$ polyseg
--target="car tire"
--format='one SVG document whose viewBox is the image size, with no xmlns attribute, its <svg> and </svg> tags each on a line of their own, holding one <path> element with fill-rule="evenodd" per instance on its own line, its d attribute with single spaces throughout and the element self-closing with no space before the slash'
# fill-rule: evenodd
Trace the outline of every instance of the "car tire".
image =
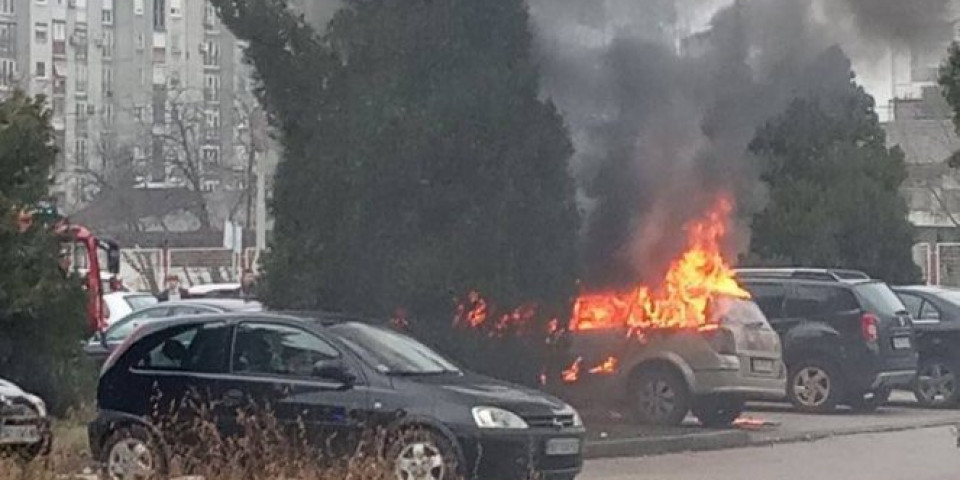
<svg viewBox="0 0 960 480">
<path fill-rule="evenodd" d="M 432 480 L 453 480 L 461 477 L 459 458 L 452 442 L 444 436 L 428 428 L 409 427 L 398 432 L 396 438 L 387 445 L 386 452 L 386 463 L 396 479 L 413 478 L 426 478 Z"/>
<path fill-rule="evenodd" d="M 863 413 L 868 413 L 876 411 L 880 407 L 887 403 L 891 394 L 891 389 L 887 388 L 883 388 L 875 391 L 863 393 L 852 397 L 848 402 L 851 408 L 855 411 Z"/>
<path fill-rule="evenodd" d="M 930 357 L 921 359 L 918 369 L 918 374 L 914 386 L 914 395 L 921 406 L 928 408 L 956 408 L 960 402 L 960 361 L 951 361 L 942 357 Z"/>
<path fill-rule="evenodd" d="M 821 414 L 834 412 L 838 404 L 843 397 L 843 390 L 838 369 L 829 361 L 818 359 L 811 359 L 801 361 L 790 367 L 788 376 L 787 393 L 788 398 L 797 410 L 806 413 L 816 413 Z"/>
<path fill-rule="evenodd" d="M 146 428 L 136 425 L 119 428 L 109 435 L 103 446 L 101 456 L 102 474 L 101 478 L 107 480 L 159 480 L 167 477 L 167 461 L 159 441 Z"/>
<path fill-rule="evenodd" d="M 677 373 L 671 369 L 660 366 L 644 368 L 636 373 L 632 386 L 635 418 L 641 423 L 650 425 L 671 426 L 680 425 L 683 421 L 690 409 L 691 400 L 689 390 L 683 378 Z"/>
<path fill-rule="evenodd" d="M 736 419 L 740 417 L 743 412 L 745 407 L 745 403 L 742 399 L 732 398 L 721 398 L 707 397 L 709 398 L 698 399 L 694 404 L 692 412 L 699 420 L 704 427 L 713 428 L 730 427 Z"/>
</svg>

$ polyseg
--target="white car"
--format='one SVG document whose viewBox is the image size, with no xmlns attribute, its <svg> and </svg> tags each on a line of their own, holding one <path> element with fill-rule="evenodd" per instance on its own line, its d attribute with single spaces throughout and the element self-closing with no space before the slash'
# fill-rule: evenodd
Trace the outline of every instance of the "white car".
<svg viewBox="0 0 960 480">
<path fill-rule="evenodd" d="M 10 449 L 28 459 L 49 453 L 52 438 L 46 406 L 43 400 L 36 396 L 26 392 L 12 382 L 0 378 L 0 448 L 5 450 Z"/>
<path fill-rule="evenodd" d="M 207 284 L 201 284 L 192 286 L 187 289 L 189 298 L 239 298 L 242 296 L 240 283 L 211 283 Z"/>
<path fill-rule="evenodd" d="M 157 304 L 159 300 L 153 295 L 146 292 L 114 292 L 103 295 L 107 310 L 107 325 L 110 325 L 119 319 L 124 317 L 135 311 Z"/>
</svg>

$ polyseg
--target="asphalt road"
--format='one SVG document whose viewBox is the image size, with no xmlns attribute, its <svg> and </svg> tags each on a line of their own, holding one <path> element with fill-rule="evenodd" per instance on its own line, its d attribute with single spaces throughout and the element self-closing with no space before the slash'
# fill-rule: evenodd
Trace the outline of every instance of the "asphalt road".
<svg viewBox="0 0 960 480">
<path fill-rule="evenodd" d="M 641 458 L 627 458 L 589 461 L 580 480 L 848 480 L 859 479 L 882 480 L 952 480 L 960 478 L 960 451 L 950 427 L 934 428 L 885 433 L 855 435 L 830 438 L 818 441 L 698 453 L 675 454 Z"/>
</svg>

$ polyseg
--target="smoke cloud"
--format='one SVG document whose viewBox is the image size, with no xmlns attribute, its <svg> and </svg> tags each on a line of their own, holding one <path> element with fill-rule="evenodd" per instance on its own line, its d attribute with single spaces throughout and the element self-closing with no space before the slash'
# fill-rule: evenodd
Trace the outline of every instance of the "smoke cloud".
<svg viewBox="0 0 960 480">
<path fill-rule="evenodd" d="M 948 21 L 950 10 L 950 0 L 845 0 L 841 2 L 825 2 L 826 6 L 843 9 L 853 16 L 860 31 L 865 35 L 875 38 L 890 40 L 913 45 L 919 42 L 926 42 L 936 37 L 946 29 L 950 28 Z"/>
<path fill-rule="evenodd" d="M 609 0 L 590 2 L 567 0 L 529 0 L 536 27 L 544 90 L 561 108 L 572 134 L 577 151 L 571 167 L 578 184 L 584 219 L 582 250 L 586 286 L 593 288 L 618 288 L 640 281 L 658 282 L 671 260 L 685 248 L 684 225 L 710 208 L 721 194 L 733 196 L 744 219 L 763 206 L 764 192 L 755 160 L 746 153 L 757 128 L 781 112 L 792 98 L 815 92 L 826 93 L 850 88 L 850 62 L 838 48 L 832 47 L 827 27 L 816 21 L 814 0 L 752 0 L 722 7 L 711 18 L 708 30 L 689 36 L 680 35 L 691 14 L 717 3 L 704 0 Z M 731 254 L 746 242 L 747 226 L 742 222 L 730 245 Z"/>
</svg>

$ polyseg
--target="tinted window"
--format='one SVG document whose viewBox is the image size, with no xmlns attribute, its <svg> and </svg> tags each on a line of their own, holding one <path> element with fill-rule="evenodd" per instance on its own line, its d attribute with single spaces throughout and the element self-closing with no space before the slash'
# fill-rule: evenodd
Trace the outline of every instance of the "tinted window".
<svg viewBox="0 0 960 480">
<path fill-rule="evenodd" d="M 138 368 L 150 370 L 184 371 L 213 373 L 226 371 L 226 353 L 229 342 L 230 327 L 225 323 L 207 323 L 182 327 L 176 327 L 149 337 L 150 346 L 147 351 L 134 366 Z"/>
<path fill-rule="evenodd" d="M 785 296 L 785 290 L 782 285 L 774 284 L 748 284 L 747 287 L 752 296 L 754 301 L 768 319 L 772 319 L 781 318 L 783 313 L 783 307 Z"/>
<path fill-rule="evenodd" d="M 339 358 L 339 352 L 327 342 L 318 336 L 302 329 L 280 325 L 251 323 L 244 323 L 238 327 L 234 346 L 233 369 L 237 372 L 308 377 L 312 375 L 314 364 L 319 361 Z"/>
<path fill-rule="evenodd" d="M 738 325 L 750 325 L 766 323 L 766 319 L 764 314 L 754 302 L 750 301 L 727 297 L 720 297 L 713 302 L 711 307 L 722 320 L 725 324 Z"/>
<path fill-rule="evenodd" d="M 166 307 L 153 308 L 134 313 L 122 319 L 108 329 L 106 333 L 106 340 L 114 342 L 121 341 L 131 334 L 138 327 L 144 323 L 154 319 L 167 317 L 170 309 Z"/>
<path fill-rule="evenodd" d="M 928 301 L 924 301 L 922 307 L 921 307 L 919 316 L 914 316 L 914 320 L 915 319 L 922 321 L 940 321 L 941 317 L 940 311 Z"/>
<path fill-rule="evenodd" d="M 208 307 L 200 306 L 177 306 L 173 307 L 171 316 L 184 315 L 191 315 L 209 313 L 213 313 L 217 310 Z"/>
<path fill-rule="evenodd" d="M 810 317 L 827 315 L 842 312 L 848 312 L 859 308 L 855 298 L 850 292 L 843 288 L 830 286 L 799 285 L 795 287 L 794 293 L 787 297 L 785 310 L 786 317 Z"/>
<path fill-rule="evenodd" d="M 390 374 L 432 374 L 459 371 L 455 365 L 433 350 L 410 337 L 388 330 L 357 323 L 349 323 L 331 326 L 329 330 L 341 339 L 358 355 L 367 361 L 380 372 Z"/>
<path fill-rule="evenodd" d="M 873 313 L 881 315 L 890 315 L 907 310 L 897 295 L 884 283 L 880 282 L 872 282 L 857 285 L 854 289 L 863 301 L 865 309 Z"/>
<path fill-rule="evenodd" d="M 132 311 L 136 311 L 153 305 L 157 304 L 158 302 L 157 298 L 151 295 L 132 295 L 127 297 L 126 295 L 125 300 L 130 307 Z"/>
<path fill-rule="evenodd" d="M 920 297 L 910 294 L 899 294 L 900 299 L 910 314 L 915 320 L 920 318 L 921 307 L 924 301 Z"/>
</svg>

